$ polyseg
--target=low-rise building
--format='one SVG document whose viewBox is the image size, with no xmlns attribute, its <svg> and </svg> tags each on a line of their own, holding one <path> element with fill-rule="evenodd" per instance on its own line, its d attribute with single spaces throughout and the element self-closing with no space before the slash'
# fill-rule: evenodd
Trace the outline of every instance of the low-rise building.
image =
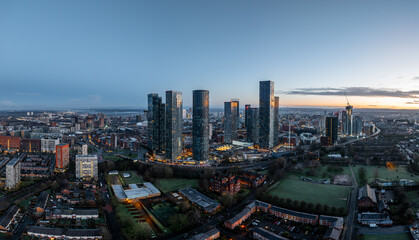
<svg viewBox="0 0 419 240">
<path fill-rule="evenodd" d="M 189 187 L 188 188 L 180 189 L 179 192 L 182 196 L 186 198 L 193 204 L 198 207 L 202 210 L 208 213 L 211 213 L 216 211 L 221 205 L 217 202 L 210 198 L 200 193 L 194 189 Z"/>
<path fill-rule="evenodd" d="M 358 214 L 358 222 L 364 225 L 369 225 L 373 224 L 381 226 L 390 226 L 394 223 L 386 213 L 366 212 L 365 212 L 363 213 Z"/>
<path fill-rule="evenodd" d="M 213 176 L 210 180 L 210 190 L 218 193 L 222 195 L 229 194 L 233 195 L 237 194 L 240 190 L 241 186 L 239 181 L 236 177 L 235 175 L 229 174 L 218 174 Z"/>
<path fill-rule="evenodd" d="M 225 221 L 224 226 L 228 228 L 233 229 L 239 225 L 252 215 L 256 211 L 260 210 L 264 212 L 268 212 L 271 207 L 271 205 L 267 203 L 260 201 L 256 200 L 246 206 L 246 208 L 232 218 L 228 220 Z"/>
<path fill-rule="evenodd" d="M 316 224 L 317 224 L 318 219 L 318 215 L 311 214 L 290 210 L 274 206 L 272 206 L 269 211 L 272 215 L 285 219 L 297 222 L 315 225 Z"/>
<path fill-rule="evenodd" d="M 377 199 L 376 195 L 375 190 L 368 185 L 367 185 L 365 186 L 364 186 L 359 189 L 358 202 L 358 206 L 359 210 L 363 211 L 376 210 L 377 208 Z"/>
<path fill-rule="evenodd" d="M 253 235 L 252 233 L 253 239 L 264 240 L 288 240 L 288 238 L 283 237 L 279 235 L 267 230 L 260 227 L 256 227 L 251 229 L 253 233 Z"/>
<path fill-rule="evenodd" d="M 220 236 L 220 231 L 216 228 L 214 228 L 204 233 L 200 233 L 190 238 L 190 240 L 211 240 L 218 239 Z"/>
<path fill-rule="evenodd" d="M 78 240 L 90 240 L 103 239 L 102 233 L 100 229 L 70 229 L 58 228 L 54 228 L 35 226 L 30 226 L 27 231 L 27 235 L 42 238 L 55 239 Z"/>
<path fill-rule="evenodd" d="M 12 205 L 14 206 L 9 207 L 7 211 L 1 216 L 0 221 L 0 231 L 5 232 L 7 232 L 10 228 L 11 223 L 12 223 L 19 211 L 19 209 L 16 205 Z"/>
</svg>

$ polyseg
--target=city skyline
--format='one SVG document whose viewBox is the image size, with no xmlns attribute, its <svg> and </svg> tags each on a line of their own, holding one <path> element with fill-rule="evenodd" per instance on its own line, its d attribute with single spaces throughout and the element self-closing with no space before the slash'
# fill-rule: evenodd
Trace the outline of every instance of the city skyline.
<svg viewBox="0 0 419 240">
<path fill-rule="evenodd" d="M 277 83 L 275 95 L 280 97 L 280 107 L 310 107 L 315 106 L 346 107 L 345 93 L 355 108 L 382 108 L 419 109 L 419 73 L 417 66 L 419 55 L 417 24 L 419 18 L 417 1 L 381 1 L 341 3 L 326 0 L 320 3 L 274 2 L 268 1 L 264 4 L 243 1 L 226 3 L 222 1 L 208 2 L 127 2 L 123 5 L 91 1 L 66 3 L 48 1 L 28 2 L 24 4 L 8 1 L 0 3 L 0 71 L 1 88 L 0 110 L 29 109 L 62 109 L 112 107 L 128 107 L 145 108 L 147 103 L 146 93 L 155 92 L 163 96 L 165 91 L 171 89 L 183 92 L 184 106 L 192 106 L 192 91 L 196 89 L 208 89 L 211 94 L 210 106 L 222 108 L 224 102 L 237 97 L 242 103 L 258 106 L 258 81 L 271 80 Z"/>
</svg>

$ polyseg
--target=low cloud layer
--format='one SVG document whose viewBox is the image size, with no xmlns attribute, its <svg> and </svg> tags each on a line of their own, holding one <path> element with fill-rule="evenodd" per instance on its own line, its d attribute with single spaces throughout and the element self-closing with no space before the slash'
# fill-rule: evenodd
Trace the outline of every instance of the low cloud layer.
<svg viewBox="0 0 419 240">
<path fill-rule="evenodd" d="M 385 97 L 408 98 L 419 98 L 419 90 L 409 91 L 403 91 L 395 89 L 391 89 L 362 87 L 351 87 L 347 88 L 300 88 L 285 92 L 289 95 L 309 95 L 332 96 L 344 96 L 345 94 L 348 96 L 352 96 L 375 97 Z"/>
</svg>

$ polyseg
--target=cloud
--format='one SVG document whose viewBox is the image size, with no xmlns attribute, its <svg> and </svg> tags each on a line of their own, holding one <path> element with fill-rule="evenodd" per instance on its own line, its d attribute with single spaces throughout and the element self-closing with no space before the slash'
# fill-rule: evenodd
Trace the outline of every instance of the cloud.
<svg viewBox="0 0 419 240">
<path fill-rule="evenodd" d="M 18 105 L 13 102 L 9 100 L 3 100 L 1 101 L 0 102 L 0 108 L 5 108 L 18 107 L 16 106 Z"/>
<path fill-rule="evenodd" d="M 419 100 L 413 100 L 415 101 L 407 102 L 405 103 L 407 104 L 419 104 Z"/>
<path fill-rule="evenodd" d="M 300 88 L 285 92 L 286 94 L 291 95 L 309 95 L 332 96 L 344 96 L 345 94 L 349 96 L 377 97 L 385 97 L 408 98 L 419 98 L 419 90 L 409 91 L 403 91 L 396 89 L 380 88 L 358 87 L 350 87 L 346 88 Z"/>
<path fill-rule="evenodd" d="M 416 76 L 411 79 L 413 80 L 419 80 L 419 76 Z"/>
</svg>

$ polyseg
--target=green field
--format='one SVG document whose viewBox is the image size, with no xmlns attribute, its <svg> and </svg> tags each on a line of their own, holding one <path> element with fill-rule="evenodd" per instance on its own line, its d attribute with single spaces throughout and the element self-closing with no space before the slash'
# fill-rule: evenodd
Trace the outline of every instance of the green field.
<svg viewBox="0 0 419 240">
<path fill-rule="evenodd" d="M 121 160 L 121 158 L 114 155 L 102 155 L 102 156 L 104 160 L 115 161 Z"/>
<path fill-rule="evenodd" d="M 412 209 L 416 212 L 418 212 L 419 210 L 419 192 L 418 190 L 415 190 L 411 191 L 405 191 L 406 194 L 408 198 L 411 201 L 412 205 Z"/>
<path fill-rule="evenodd" d="M 347 199 L 352 188 L 347 186 L 342 186 L 327 184 L 319 184 L 301 181 L 297 176 L 292 175 L 278 182 L 269 190 L 269 194 L 275 196 L 286 199 L 289 198 L 293 200 L 303 200 L 309 203 L 315 204 L 319 203 L 323 205 L 326 204 L 330 207 L 337 207 L 335 208 L 344 207 L 346 210 Z"/>
<path fill-rule="evenodd" d="M 141 175 L 136 175 L 138 174 L 134 171 L 122 171 L 124 172 L 120 172 L 121 177 L 125 183 L 126 184 L 130 184 L 143 183 L 144 181 Z M 125 173 L 128 172 L 131 174 L 131 177 L 127 178 L 123 177 L 123 173 Z"/>
<path fill-rule="evenodd" d="M 348 166 L 337 166 L 335 167 L 342 168 L 342 172 L 340 172 L 328 171 L 328 165 L 324 165 L 326 166 L 322 166 L 314 167 L 315 171 L 314 170 L 315 175 L 311 175 L 307 173 L 310 172 L 310 168 L 304 168 L 302 173 L 291 173 L 299 177 L 306 177 L 310 178 L 314 180 L 329 179 L 333 178 L 333 176 L 338 175 L 350 175 L 352 179 L 352 177 L 350 169 Z"/>
<path fill-rule="evenodd" d="M 157 217 L 157 218 L 166 228 L 169 227 L 169 219 L 177 214 L 176 210 L 172 207 L 170 203 L 162 203 L 160 204 L 154 205 L 150 210 L 151 213 Z"/>
<path fill-rule="evenodd" d="M 155 183 L 158 188 L 164 193 L 175 191 L 184 188 L 188 187 L 192 187 L 194 188 L 198 187 L 198 183 L 199 183 L 197 179 L 185 179 L 171 178 L 169 179 L 157 179 Z"/>
<path fill-rule="evenodd" d="M 367 174 L 366 178 L 368 179 L 375 178 L 378 173 L 378 179 L 390 180 L 390 181 L 403 179 L 407 179 L 419 182 L 419 176 L 407 172 L 406 168 L 402 167 L 398 167 L 394 169 L 387 168 L 382 166 L 378 167 L 379 166 L 366 166 L 356 165 L 353 169 L 356 179 L 357 177 L 357 182 L 359 182 L 358 173 L 358 169 L 362 167 L 366 169 Z"/>
<path fill-rule="evenodd" d="M 410 240 L 411 238 L 410 233 L 398 233 L 394 234 L 371 234 L 359 235 L 357 238 L 357 240 Z"/>
</svg>

